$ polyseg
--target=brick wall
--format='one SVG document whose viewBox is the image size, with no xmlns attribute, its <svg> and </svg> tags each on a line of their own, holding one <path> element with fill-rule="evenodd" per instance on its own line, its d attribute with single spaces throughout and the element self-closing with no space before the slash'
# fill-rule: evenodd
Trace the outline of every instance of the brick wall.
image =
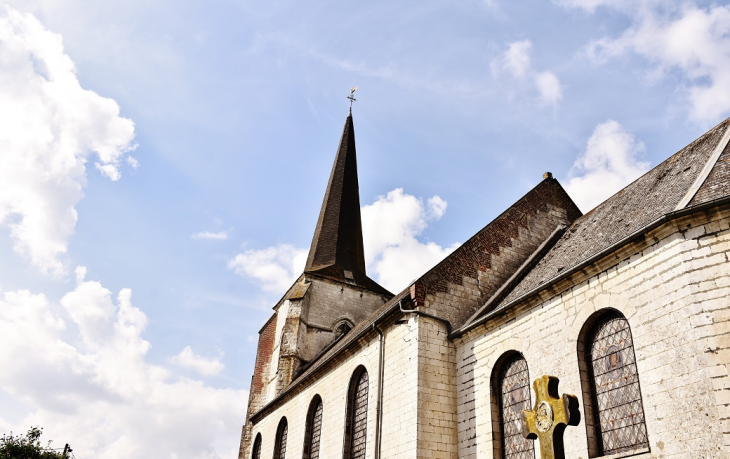
<svg viewBox="0 0 730 459">
<path fill-rule="evenodd" d="M 276 314 L 274 314 L 266 323 L 259 333 L 259 338 L 255 365 L 249 392 L 249 398 L 246 416 L 246 423 L 243 428 L 239 456 L 243 457 L 244 452 L 250 450 L 251 442 L 254 438 L 250 436 L 250 426 L 248 423 L 249 416 L 259 410 L 265 403 L 268 378 L 275 341 L 276 321 Z"/>
<path fill-rule="evenodd" d="M 411 296 L 419 306 L 425 306 L 431 313 L 450 321 L 455 328 L 461 326 L 522 264 L 559 225 L 568 225 L 582 214 L 556 180 L 549 178 L 542 182 L 420 279 L 411 288 Z"/>
<path fill-rule="evenodd" d="M 730 263 L 730 206 L 677 220 L 658 228 L 641 241 L 627 246 L 541 294 L 496 317 L 457 340 L 456 365 L 459 458 L 493 458 L 492 413 L 490 402 L 490 380 L 495 363 L 506 351 L 517 350 L 526 357 L 532 381 L 546 373 L 560 378 L 560 393 L 576 393 L 583 411 L 583 402 L 577 345 L 583 326 L 596 312 L 612 308 L 618 310 L 628 319 L 632 332 L 651 452 L 644 455 L 659 458 L 709 458 L 730 457 Z M 580 426 L 567 428 L 565 435 L 566 457 L 586 459 L 589 455 L 584 412 Z"/>
</svg>

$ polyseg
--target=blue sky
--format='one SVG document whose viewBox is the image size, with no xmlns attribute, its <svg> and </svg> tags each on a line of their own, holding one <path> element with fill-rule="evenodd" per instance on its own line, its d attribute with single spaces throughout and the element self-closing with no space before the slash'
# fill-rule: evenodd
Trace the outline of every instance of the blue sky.
<svg viewBox="0 0 730 459">
<path fill-rule="evenodd" d="M 258 331 L 288 284 L 303 266 L 348 106 L 348 89 L 358 85 L 353 112 L 357 139 L 360 186 L 369 274 L 394 291 L 400 290 L 515 201 L 551 170 L 585 212 L 730 115 L 730 7 L 724 2 L 591 0 L 522 1 L 300 2 L 85 0 L 10 0 L 0 5 L 0 350 L 0 363 L 13 370 L 0 377 L 0 430 L 18 432 L 40 423 L 50 439 L 73 446 L 78 457 L 234 457 L 244 417 Z"/>
</svg>

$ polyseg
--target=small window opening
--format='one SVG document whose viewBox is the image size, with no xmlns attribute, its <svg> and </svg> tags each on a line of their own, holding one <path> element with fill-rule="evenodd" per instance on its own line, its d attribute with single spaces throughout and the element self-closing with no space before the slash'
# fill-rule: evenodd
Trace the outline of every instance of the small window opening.
<svg viewBox="0 0 730 459">
<path fill-rule="evenodd" d="M 348 322 L 344 321 L 340 323 L 335 327 L 335 339 L 338 339 L 346 334 L 352 329 L 352 325 Z"/>
</svg>

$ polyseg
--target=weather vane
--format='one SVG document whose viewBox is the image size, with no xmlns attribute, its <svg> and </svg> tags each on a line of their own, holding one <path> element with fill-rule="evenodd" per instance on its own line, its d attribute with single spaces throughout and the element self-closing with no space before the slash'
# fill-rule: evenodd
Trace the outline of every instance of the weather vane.
<svg viewBox="0 0 730 459">
<path fill-rule="evenodd" d="M 350 89 L 350 93 L 347 99 L 350 100 L 350 112 L 352 108 L 352 103 L 356 100 L 354 96 L 355 91 L 359 88 L 356 86 Z"/>
</svg>

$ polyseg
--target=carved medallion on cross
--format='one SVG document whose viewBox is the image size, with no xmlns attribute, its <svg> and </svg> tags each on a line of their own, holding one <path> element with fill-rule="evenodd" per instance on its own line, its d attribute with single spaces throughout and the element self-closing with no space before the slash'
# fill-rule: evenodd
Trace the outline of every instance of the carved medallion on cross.
<svg viewBox="0 0 730 459">
<path fill-rule="evenodd" d="M 541 459 L 564 459 L 563 433 L 567 425 L 577 426 L 580 421 L 580 413 L 578 409 L 578 401 L 576 396 L 565 394 L 561 397 L 558 392 L 559 378 L 552 376 L 544 375 L 539 379 L 534 380 L 533 386 L 536 396 L 536 402 L 532 411 L 523 411 L 522 418 L 522 433 L 525 438 L 540 440 Z"/>
</svg>

